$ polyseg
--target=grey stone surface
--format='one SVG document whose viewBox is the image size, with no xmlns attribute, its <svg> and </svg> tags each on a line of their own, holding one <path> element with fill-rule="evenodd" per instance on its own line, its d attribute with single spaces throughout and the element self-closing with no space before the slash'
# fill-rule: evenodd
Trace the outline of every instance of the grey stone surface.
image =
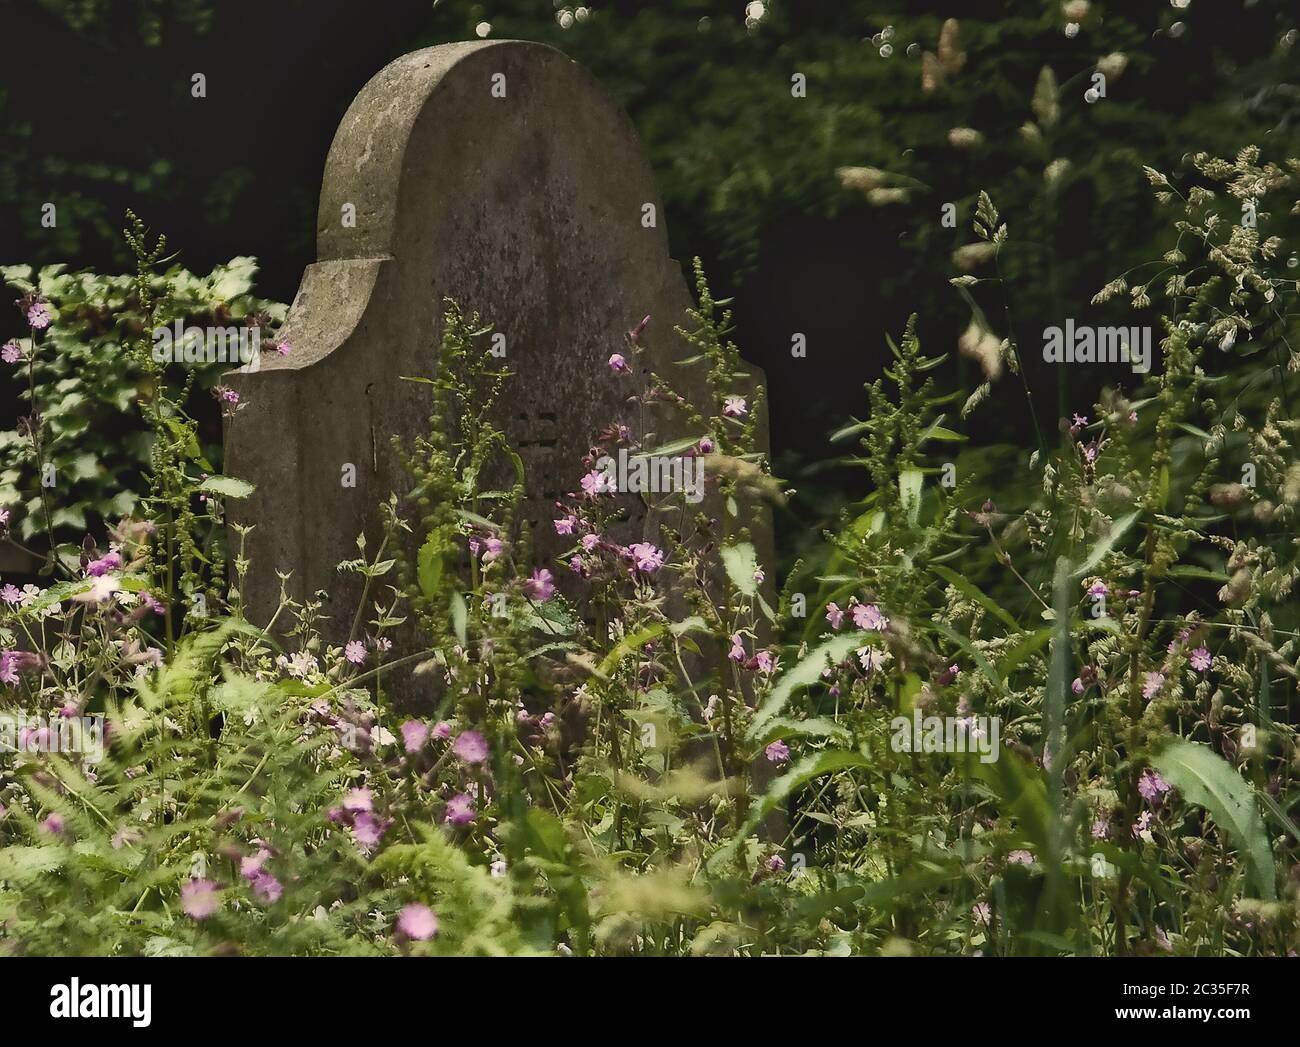
<svg viewBox="0 0 1300 1047">
<path fill-rule="evenodd" d="M 689 395 L 699 395 L 702 372 L 673 366 L 688 351 L 674 331 L 691 303 L 680 267 L 669 257 L 662 205 L 632 127 L 586 72 L 556 50 L 533 43 L 494 41 L 445 45 L 408 54 L 386 67 L 359 93 L 340 125 L 327 159 L 318 220 L 318 262 L 308 267 L 281 334 L 293 346 L 289 356 L 265 355 L 260 371 L 228 378 L 246 405 L 226 424 L 227 472 L 257 485 L 251 498 L 229 504 L 232 522 L 257 525 L 248 549 L 253 564 L 242 593 L 251 618 L 264 624 L 277 606 L 281 572 L 293 572 L 289 590 L 297 600 L 328 589 L 326 636 L 336 641 L 347 633 L 360 587 L 355 577 L 337 574 L 336 563 L 355 556 L 358 532 L 378 542 L 378 503 L 411 485 L 390 445 L 395 433 L 410 439 L 427 427 L 428 389 L 398 376 L 432 374 L 445 296 L 507 336 L 506 362 L 515 373 L 501 421 L 529 470 L 525 520 L 533 522 L 538 562 L 562 549 L 550 523 L 555 497 L 576 487 L 580 459 L 595 434 L 628 411 L 624 399 L 640 385 L 636 378 L 612 381 L 605 362 L 642 315 L 654 317 L 644 337 L 649 364 Z M 398 694 L 418 702 L 417 683 L 393 680 Z M 356 488 L 340 483 L 344 462 L 356 465 Z M 657 227 L 643 228 L 642 207 L 654 204 Z M 345 205 L 356 207 L 355 228 L 343 223 Z M 505 98 L 492 94 L 496 76 L 504 75 Z"/>
</svg>

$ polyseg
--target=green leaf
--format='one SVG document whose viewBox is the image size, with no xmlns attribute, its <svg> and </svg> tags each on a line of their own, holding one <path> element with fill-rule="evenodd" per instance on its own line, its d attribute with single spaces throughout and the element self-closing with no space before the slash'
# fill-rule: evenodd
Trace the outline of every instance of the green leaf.
<svg viewBox="0 0 1300 1047">
<path fill-rule="evenodd" d="M 816 647 L 788 671 L 783 673 L 771 692 L 756 712 L 748 734 L 750 740 L 758 736 L 764 729 L 766 721 L 779 713 L 797 689 L 811 685 L 819 680 L 828 663 L 837 663 L 842 660 L 851 652 L 867 642 L 865 632 L 855 632 L 833 637 Z"/>
<path fill-rule="evenodd" d="M 1219 827 L 1229 834 L 1241 851 L 1246 862 L 1249 882 L 1262 898 L 1272 901 L 1276 898 L 1273 856 L 1260 813 L 1254 802 L 1253 790 L 1225 760 L 1206 746 L 1177 739 L 1169 743 L 1152 761 L 1154 768 L 1191 803 L 1206 809 Z"/>
<path fill-rule="evenodd" d="M 751 543 L 739 543 L 721 547 L 720 554 L 728 576 L 736 589 L 744 595 L 752 597 L 757 593 L 757 583 L 754 576 L 757 566 L 756 551 Z"/>
<path fill-rule="evenodd" d="M 1095 545 L 1082 563 L 1073 572 L 1074 577 L 1078 578 L 1086 575 L 1102 561 L 1112 550 L 1116 544 L 1132 526 L 1141 515 L 1141 511 L 1134 511 L 1119 519 L 1114 521 L 1108 534 Z"/>
<path fill-rule="evenodd" d="M 954 588 L 993 614 L 1014 631 L 1019 632 L 1021 627 L 1013 616 L 977 586 L 961 575 L 949 568 L 932 563 L 929 569 Z"/>
<path fill-rule="evenodd" d="M 453 628 L 458 641 L 462 647 L 468 646 L 467 635 L 468 609 L 464 596 L 458 591 L 453 591 L 450 600 L 450 606 Z"/>
<path fill-rule="evenodd" d="M 916 468 L 908 468 L 900 471 L 898 483 L 901 502 L 905 510 L 907 522 L 911 526 L 915 526 L 918 522 L 922 498 L 923 474 L 921 470 Z"/>
<path fill-rule="evenodd" d="M 804 720 L 797 720 L 786 717 L 775 717 L 765 722 L 763 730 L 751 739 L 753 746 L 762 747 L 775 740 L 799 737 L 821 739 L 830 739 L 841 745 L 851 744 L 852 738 L 850 731 L 830 717 L 815 717 Z"/>
<path fill-rule="evenodd" d="M 805 757 L 792 766 L 788 772 L 772 782 L 765 793 L 752 805 L 747 820 L 735 837 L 713 853 L 707 864 L 711 870 L 721 869 L 730 860 L 734 858 L 741 843 L 754 833 L 762 821 L 796 790 L 816 778 L 829 773 L 850 768 L 865 768 L 870 766 L 869 760 L 861 752 L 842 750 L 826 750 Z"/>
<path fill-rule="evenodd" d="M 227 498 L 240 499 L 246 498 L 254 492 L 255 486 L 248 482 L 234 477 L 219 475 L 214 475 L 206 478 L 199 486 L 199 490 L 210 491 Z"/>
<path fill-rule="evenodd" d="M 435 599 L 440 583 L 443 571 L 443 559 L 440 544 L 436 535 L 430 535 L 422 545 L 417 555 L 417 565 L 418 583 L 425 598 L 431 600 Z"/>
</svg>

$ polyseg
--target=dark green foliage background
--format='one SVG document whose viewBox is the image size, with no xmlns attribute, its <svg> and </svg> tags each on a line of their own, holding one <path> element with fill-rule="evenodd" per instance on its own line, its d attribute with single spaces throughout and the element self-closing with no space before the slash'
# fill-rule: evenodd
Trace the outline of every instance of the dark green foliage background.
<svg viewBox="0 0 1300 1047">
<path fill-rule="evenodd" d="M 1201 149 L 1228 156 L 1254 142 L 1273 160 L 1300 153 L 1294 115 L 1300 84 L 1292 0 L 1196 0 L 1184 11 L 1163 0 L 1093 2 L 1072 39 L 1059 0 L 931 2 L 853 0 L 772 0 L 757 27 L 746 29 L 744 0 L 592 0 L 587 18 L 560 25 L 578 6 L 535 0 L 360 3 L 335 0 L 76 0 L 0 3 L 0 201 L 0 261 L 123 270 L 119 215 L 130 205 L 183 249 L 181 264 L 198 273 L 245 253 L 260 259 L 262 297 L 288 301 L 314 251 L 312 236 L 322 162 L 338 121 L 359 87 L 389 59 L 419 46 L 474 37 L 477 23 L 491 22 L 491 37 L 540 40 L 560 48 L 591 70 L 635 121 L 660 184 L 675 257 L 702 256 L 719 294 L 735 294 L 741 348 L 769 374 L 777 466 L 828 505 L 858 480 L 823 467 L 812 477 L 804 468 L 827 457 L 826 433 L 862 404 L 861 383 L 880 374 L 886 331 L 898 332 L 914 310 L 928 352 L 951 350 L 970 313 L 950 284 L 952 248 L 969 241 L 974 194 L 987 189 L 1012 229 L 1002 271 L 1014 293 L 1008 318 L 999 299 L 982 302 L 1021 342 L 1040 415 L 1050 427 L 1064 409 L 1087 410 L 1103 381 L 1133 380 L 1121 372 L 1069 374 L 1067 389 L 1038 360 L 1042 326 L 1054 322 L 1118 322 L 1122 301 L 1098 312 L 1087 301 L 1106 280 L 1167 247 L 1139 167 L 1191 174 L 1184 157 Z M 873 165 L 925 184 L 906 203 L 877 207 L 841 187 L 834 170 L 843 165 Z M 932 93 L 922 90 L 920 52 L 934 51 L 944 18 L 958 17 L 965 67 Z M 1060 120 L 1037 144 L 1020 134 L 1044 65 L 1061 84 Z M 1032 431 L 1018 393 L 1012 407 L 985 409 L 977 436 L 1025 444 Z M 1098 105 L 1082 98 L 1097 59 L 1119 50 L 1129 62 Z M 947 141 L 953 127 L 975 127 L 982 145 L 961 151 Z M 60 206 L 57 230 L 40 227 L 40 206 L 50 200 Z M 808 335 L 808 359 L 790 358 L 791 333 Z M 789 78 L 797 71 L 808 76 L 807 98 L 792 99 Z M 944 202 L 958 205 L 959 228 L 940 227 Z M 1049 189 L 1043 171 L 1062 158 L 1070 167 Z M 209 78 L 205 100 L 189 95 L 194 71 Z M 887 59 L 872 38 L 888 25 L 894 30 Z"/>
</svg>

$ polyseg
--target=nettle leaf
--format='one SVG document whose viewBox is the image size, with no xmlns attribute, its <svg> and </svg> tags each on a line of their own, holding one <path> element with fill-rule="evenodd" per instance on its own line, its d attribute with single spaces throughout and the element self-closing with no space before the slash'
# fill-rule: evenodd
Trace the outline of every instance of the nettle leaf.
<svg viewBox="0 0 1300 1047">
<path fill-rule="evenodd" d="M 756 711 L 748 736 L 751 741 L 761 736 L 769 720 L 780 713 L 787 702 L 797 689 L 816 683 L 827 665 L 841 662 L 848 654 L 867 643 L 866 632 L 854 632 L 832 637 L 812 650 L 787 672 L 783 673 L 771 692 Z"/>
<path fill-rule="evenodd" d="M 428 599 L 432 600 L 437 594 L 443 571 L 443 559 L 439 540 L 436 535 L 431 535 L 423 544 L 419 550 L 417 560 L 418 583 L 422 593 Z"/>
<path fill-rule="evenodd" d="M 757 564 L 756 551 L 751 543 L 740 543 L 722 547 L 720 553 L 727 575 L 736 589 L 744 595 L 752 597 L 757 593 L 757 583 L 755 579 Z"/>
<path fill-rule="evenodd" d="M 904 508 L 909 526 L 915 526 L 918 522 L 922 498 L 923 474 L 921 470 L 916 468 L 908 468 L 900 471 L 898 482 L 899 487 L 900 501 Z"/>
<path fill-rule="evenodd" d="M 1108 534 L 1093 547 L 1086 558 L 1074 571 L 1075 578 L 1087 575 L 1108 555 L 1141 515 L 1141 511 L 1134 511 L 1113 522 Z"/>
<path fill-rule="evenodd" d="M 217 475 L 207 477 L 199 486 L 200 490 L 212 492 L 226 498 L 241 499 L 246 498 L 254 492 L 255 486 L 248 482 L 234 477 Z"/>
<path fill-rule="evenodd" d="M 453 591 L 450 600 L 450 607 L 453 629 L 459 643 L 464 647 L 468 645 L 467 635 L 468 609 L 464 596 L 458 591 Z"/>
<path fill-rule="evenodd" d="M 1247 865 L 1248 881 L 1261 898 L 1272 901 L 1277 897 L 1272 850 L 1251 787 L 1225 760 L 1206 746 L 1177 739 L 1168 744 L 1151 762 L 1155 769 L 1191 803 L 1206 809 L 1219 827 L 1229 834 L 1241 851 Z"/>
</svg>

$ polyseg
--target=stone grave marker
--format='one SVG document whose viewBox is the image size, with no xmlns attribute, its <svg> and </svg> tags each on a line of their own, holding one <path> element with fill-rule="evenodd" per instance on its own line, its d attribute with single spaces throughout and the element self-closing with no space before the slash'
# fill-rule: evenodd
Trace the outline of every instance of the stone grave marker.
<svg viewBox="0 0 1300 1047">
<path fill-rule="evenodd" d="M 433 47 L 398 58 L 367 83 L 344 116 L 327 157 L 318 218 L 318 261 L 308 267 L 280 335 L 292 347 L 288 354 L 263 353 L 258 371 L 228 376 L 243 405 L 226 424 L 227 472 L 257 485 L 252 497 L 228 504 L 231 522 L 256 526 L 246 548 L 252 563 L 242 593 L 250 619 L 265 625 L 278 605 L 281 572 L 292 572 L 287 591 L 298 601 L 327 589 L 325 637 L 335 643 L 346 637 L 361 589 L 358 576 L 336 572 L 338 562 L 357 556 L 356 537 L 364 530 L 372 551 L 380 537 L 378 505 L 412 486 L 391 446 L 394 434 L 409 440 L 428 429 L 429 389 L 399 377 L 432 374 L 446 297 L 505 336 L 505 363 L 513 372 L 500 422 L 528 470 L 524 525 L 531 526 L 538 565 L 568 547 L 551 526 L 555 498 L 576 488 L 582 458 L 595 434 L 630 411 L 625 398 L 641 389 L 639 375 L 613 381 L 606 362 L 644 315 L 653 317 L 642 339 L 647 363 L 689 397 L 701 396 L 703 369 L 675 367 L 690 351 L 675 332 L 691 302 L 681 269 L 669 256 L 662 205 L 632 126 L 585 71 L 555 49 L 527 42 L 481 41 Z M 385 683 L 400 699 L 418 697 L 416 683 L 399 677 Z M 643 505 L 629 527 L 645 526 Z M 762 554 L 771 534 L 755 534 Z"/>
</svg>

